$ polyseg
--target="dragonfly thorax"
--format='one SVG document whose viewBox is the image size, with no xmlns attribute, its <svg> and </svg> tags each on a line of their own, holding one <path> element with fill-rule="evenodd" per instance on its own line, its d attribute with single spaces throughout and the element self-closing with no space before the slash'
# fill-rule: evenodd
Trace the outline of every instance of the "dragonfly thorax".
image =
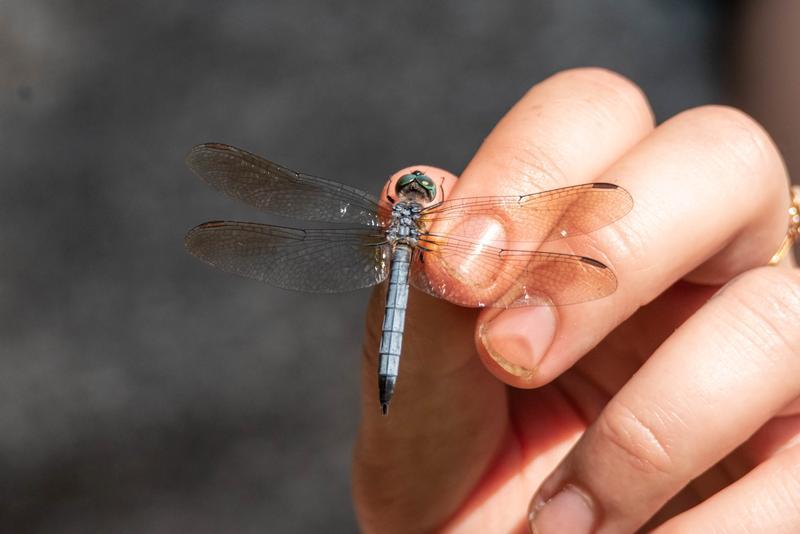
<svg viewBox="0 0 800 534">
<path fill-rule="evenodd" d="M 421 215 L 422 207 L 419 203 L 411 201 L 403 201 L 394 205 L 392 209 L 392 220 L 387 231 L 387 240 L 393 245 L 399 243 L 403 243 L 412 246 L 416 246 L 419 236 L 419 230 L 417 222 Z"/>
</svg>

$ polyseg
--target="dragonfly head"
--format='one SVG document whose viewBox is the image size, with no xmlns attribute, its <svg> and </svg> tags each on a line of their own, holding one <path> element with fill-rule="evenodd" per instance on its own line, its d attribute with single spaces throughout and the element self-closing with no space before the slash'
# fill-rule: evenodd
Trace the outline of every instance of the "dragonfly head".
<svg viewBox="0 0 800 534">
<path fill-rule="evenodd" d="M 399 197 L 424 203 L 432 202 L 437 197 L 437 187 L 435 182 L 420 170 L 415 170 L 410 173 L 402 176 L 396 181 L 395 191 Z"/>
</svg>

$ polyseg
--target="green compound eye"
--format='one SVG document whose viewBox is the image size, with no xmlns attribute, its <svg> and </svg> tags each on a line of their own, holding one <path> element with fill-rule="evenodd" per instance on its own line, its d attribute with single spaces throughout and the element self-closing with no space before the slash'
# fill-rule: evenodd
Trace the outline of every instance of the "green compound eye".
<svg viewBox="0 0 800 534">
<path fill-rule="evenodd" d="M 432 201 L 436 196 L 436 186 L 435 182 L 421 171 L 416 170 L 411 173 L 401 176 L 398 180 L 395 187 L 395 190 L 399 195 L 405 191 L 407 195 L 415 190 L 417 195 L 424 194 L 428 201 Z"/>
<path fill-rule="evenodd" d="M 426 176 L 421 177 L 423 178 L 418 178 L 418 182 L 427 190 L 431 192 L 435 192 L 436 190 L 436 186 L 432 180 Z"/>
<path fill-rule="evenodd" d="M 408 185 L 412 182 L 417 179 L 417 174 L 406 174 L 399 179 L 396 185 L 396 189 L 399 191 L 402 188 Z"/>
</svg>

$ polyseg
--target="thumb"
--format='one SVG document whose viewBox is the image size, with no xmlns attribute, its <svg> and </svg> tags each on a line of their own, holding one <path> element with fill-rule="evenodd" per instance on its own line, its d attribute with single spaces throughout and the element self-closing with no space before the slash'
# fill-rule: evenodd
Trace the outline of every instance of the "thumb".
<svg viewBox="0 0 800 534">
<path fill-rule="evenodd" d="M 453 513 L 477 483 L 505 435 L 507 424 L 505 387 L 486 370 L 477 355 L 473 336 L 478 310 L 456 306 L 410 289 L 402 354 L 398 379 L 390 415 L 383 418 L 378 400 L 378 356 L 386 294 L 386 283 L 373 290 L 367 313 L 362 376 L 362 412 L 354 459 L 354 493 L 357 511 L 364 530 L 426 530 L 434 527 Z M 453 183 L 455 175 L 425 165 L 399 171 L 389 183 L 412 169 L 419 169 L 432 177 L 443 177 Z"/>
</svg>

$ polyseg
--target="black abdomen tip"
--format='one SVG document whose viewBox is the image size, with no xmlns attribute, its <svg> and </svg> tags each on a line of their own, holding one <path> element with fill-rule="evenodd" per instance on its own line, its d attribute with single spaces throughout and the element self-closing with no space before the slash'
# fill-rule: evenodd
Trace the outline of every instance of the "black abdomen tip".
<svg viewBox="0 0 800 534">
<path fill-rule="evenodd" d="M 396 378 L 395 376 L 387 375 L 379 375 L 379 399 L 381 406 L 382 415 L 387 415 L 390 402 L 393 396 Z"/>
</svg>

